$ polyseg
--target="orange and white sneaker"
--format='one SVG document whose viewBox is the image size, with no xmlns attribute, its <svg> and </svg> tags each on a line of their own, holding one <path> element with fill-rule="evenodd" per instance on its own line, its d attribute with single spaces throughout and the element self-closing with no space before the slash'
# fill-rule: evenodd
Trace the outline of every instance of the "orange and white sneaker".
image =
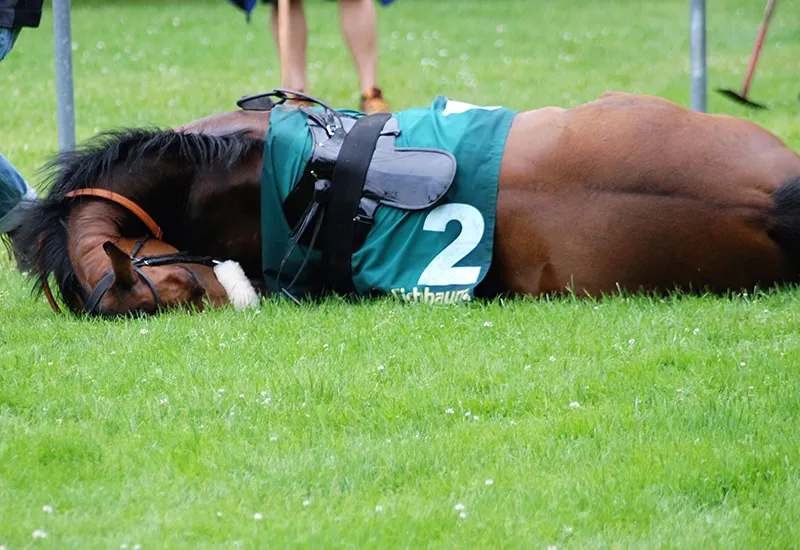
<svg viewBox="0 0 800 550">
<path fill-rule="evenodd" d="M 389 104 L 384 100 L 382 91 L 378 87 L 373 87 L 364 94 L 361 97 L 360 111 L 366 114 L 382 113 L 389 112 Z"/>
</svg>

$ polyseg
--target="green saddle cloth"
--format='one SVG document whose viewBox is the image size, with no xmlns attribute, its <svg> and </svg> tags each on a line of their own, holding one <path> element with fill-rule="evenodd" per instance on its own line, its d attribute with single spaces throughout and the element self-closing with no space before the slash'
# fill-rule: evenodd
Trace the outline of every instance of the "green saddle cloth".
<svg viewBox="0 0 800 550">
<path fill-rule="evenodd" d="M 358 294 L 388 294 L 408 302 L 445 303 L 467 302 L 472 299 L 475 286 L 484 278 L 491 264 L 499 171 L 508 131 L 516 112 L 502 107 L 478 107 L 438 96 L 428 108 L 415 108 L 394 113 L 401 131 L 395 147 L 434 148 L 449 151 L 456 158 L 457 168 L 453 184 L 443 199 L 425 211 L 408 211 L 382 205 L 377 208 L 374 222 L 363 245 L 352 257 L 353 281 Z M 273 109 L 267 134 L 261 186 L 262 254 L 264 278 L 269 292 L 279 293 L 295 276 L 308 250 L 299 244 L 288 259 L 278 280 L 281 262 L 289 249 L 291 228 L 283 215 L 282 203 L 302 175 L 312 152 L 312 137 L 303 112 L 294 107 L 281 105 Z M 322 291 L 321 253 L 313 250 L 307 265 L 290 291 L 297 296 L 314 295 Z M 341 110 L 356 116 L 364 116 L 354 111 Z"/>
</svg>

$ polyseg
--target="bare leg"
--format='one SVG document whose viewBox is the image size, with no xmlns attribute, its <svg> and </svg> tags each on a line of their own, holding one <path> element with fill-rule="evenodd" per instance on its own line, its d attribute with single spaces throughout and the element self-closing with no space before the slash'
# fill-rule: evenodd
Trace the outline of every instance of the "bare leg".
<svg viewBox="0 0 800 550">
<path fill-rule="evenodd" d="M 377 86 L 378 57 L 377 52 L 377 20 L 373 0 L 339 0 L 340 20 L 343 37 L 351 53 L 358 73 L 361 90 L 364 93 Z"/>
<path fill-rule="evenodd" d="M 290 66 L 289 75 L 291 88 L 302 91 L 307 91 L 306 63 L 307 27 L 302 0 L 291 0 L 289 17 L 290 21 Z M 277 4 L 272 4 L 271 23 L 273 38 L 279 49 L 278 34 L 278 21 Z"/>
<path fill-rule="evenodd" d="M 374 0 L 339 0 L 340 21 L 343 37 L 351 53 L 358 74 L 362 99 L 362 110 L 368 112 L 388 111 L 388 105 L 383 101 L 382 94 L 378 86 L 377 18 L 374 4 Z"/>
</svg>

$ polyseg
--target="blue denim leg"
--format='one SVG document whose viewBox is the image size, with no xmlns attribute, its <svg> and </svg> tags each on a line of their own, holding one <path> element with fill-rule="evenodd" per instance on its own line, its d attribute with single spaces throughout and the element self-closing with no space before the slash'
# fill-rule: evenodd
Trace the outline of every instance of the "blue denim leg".
<svg viewBox="0 0 800 550">
<path fill-rule="evenodd" d="M 21 212 L 28 200 L 36 199 L 36 192 L 29 187 L 22 177 L 6 158 L 0 153 L 0 234 L 10 231 L 18 225 Z M 0 61 L 10 52 L 19 33 L 19 28 L 14 29 L 0 28 Z"/>
<path fill-rule="evenodd" d="M 28 186 L 22 177 L 6 158 L 0 153 L 0 234 L 10 231 L 19 224 L 19 216 L 27 201 L 36 199 L 36 192 Z"/>
<path fill-rule="evenodd" d="M 4 59 L 11 50 L 15 42 L 20 30 L 19 28 L 7 29 L 9 28 L 0 28 L 0 61 Z"/>
</svg>

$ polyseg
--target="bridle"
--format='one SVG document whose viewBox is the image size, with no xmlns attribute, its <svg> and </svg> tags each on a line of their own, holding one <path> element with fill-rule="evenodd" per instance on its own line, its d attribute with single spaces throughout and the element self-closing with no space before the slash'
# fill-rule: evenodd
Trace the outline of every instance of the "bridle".
<svg viewBox="0 0 800 550">
<path fill-rule="evenodd" d="M 184 252 L 136 257 L 150 235 L 138 239 L 130 252 L 130 256 L 134 273 L 140 277 L 151 290 L 155 303 L 156 310 L 160 309 L 162 301 L 156 286 L 150 277 L 142 271 L 141 267 L 155 267 L 178 264 L 195 264 L 209 266 L 220 264 L 222 260 L 208 256 L 191 256 Z M 99 303 L 114 282 L 115 275 L 113 270 L 109 270 L 101 279 L 89 295 L 85 303 L 84 308 L 88 314 L 94 316 L 98 315 Z M 195 276 L 189 272 L 193 279 Z"/>
<path fill-rule="evenodd" d="M 154 298 L 156 310 L 160 309 L 162 303 L 160 295 L 153 280 L 143 272 L 141 268 L 146 267 L 155 267 L 178 264 L 191 264 L 202 265 L 210 267 L 222 263 L 221 259 L 210 256 L 193 256 L 184 252 L 136 257 L 149 238 L 163 239 L 163 231 L 157 223 L 140 207 L 132 201 L 117 193 L 103 189 L 92 188 L 78 190 L 67 193 L 64 197 L 71 198 L 79 196 L 92 196 L 106 199 L 124 207 L 142 221 L 149 230 L 150 234 L 138 239 L 129 254 L 131 260 L 134 273 L 146 283 Z M 83 307 L 90 316 L 99 316 L 99 304 L 114 282 L 115 275 L 113 269 L 105 274 L 91 291 Z M 60 309 L 56 302 L 46 279 L 42 278 L 42 287 L 48 302 L 55 312 L 60 313 Z"/>
</svg>

